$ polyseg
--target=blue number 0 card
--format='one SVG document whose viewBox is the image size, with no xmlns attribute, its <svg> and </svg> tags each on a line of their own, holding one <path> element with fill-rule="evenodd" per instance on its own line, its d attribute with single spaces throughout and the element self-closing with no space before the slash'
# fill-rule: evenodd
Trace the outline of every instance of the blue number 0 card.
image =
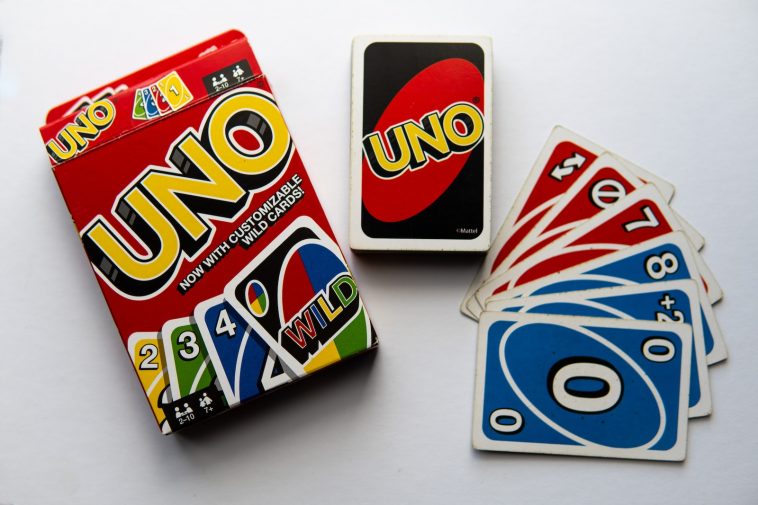
<svg viewBox="0 0 758 505">
<path fill-rule="evenodd" d="M 487 450 L 679 461 L 685 458 L 692 337 L 691 327 L 685 324 L 552 315 L 499 312 L 485 312 L 480 322 L 478 346 L 473 435 L 474 448 Z"/>
</svg>

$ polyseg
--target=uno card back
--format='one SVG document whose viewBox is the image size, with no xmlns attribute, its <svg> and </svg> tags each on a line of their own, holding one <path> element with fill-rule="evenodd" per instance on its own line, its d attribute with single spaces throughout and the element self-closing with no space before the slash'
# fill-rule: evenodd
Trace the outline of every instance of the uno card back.
<svg viewBox="0 0 758 505">
<path fill-rule="evenodd" d="M 486 38 L 412 37 L 357 37 L 353 44 L 353 100 L 351 154 L 351 247 L 357 250 L 429 250 L 484 251 L 489 245 L 490 222 L 491 82 L 491 41 Z"/>
</svg>

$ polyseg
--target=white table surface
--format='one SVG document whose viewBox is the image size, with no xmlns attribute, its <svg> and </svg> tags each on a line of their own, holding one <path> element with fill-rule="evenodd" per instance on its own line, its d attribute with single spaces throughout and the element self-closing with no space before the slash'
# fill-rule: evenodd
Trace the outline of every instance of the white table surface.
<svg viewBox="0 0 758 505">
<path fill-rule="evenodd" d="M 158 2 L 25 2 L 0 0 L 0 353 L 0 504 L 391 503 L 622 503 L 745 504 L 758 502 L 756 283 L 758 173 L 758 3 L 751 1 L 693 2 L 628 1 L 624 2 L 409 2 L 237 2 L 226 8 L 219 2 L 182 2 L 170 7 Z M 690 423 L 689 454 L 684 464 L 640 462 L 475 452 L 470 444 L 476 325 L 458 313 L 457 306 L 480 261 L 475 257 L 348 256 L 380 336 L 380 352 L 232 413 L 189 436 L 162 437 L 158 433 L 64 207 L 37 131 L 48 107 L 231 27 L 245 31 L 270 81 L 341 244 L 347 243 L 350 41 L 360 33 L 484 34 L 494 37 L 494 179 L 493 224 L 498 227 L 553 124 L 564 124 L 677 184 L 673 205 L 708 239 L 703 255 L 727 293 L 716 312 L 727 340 L 730 360 L 711 369 L 715 414 Z M 76 42 L 87 33 L 92 42 Z"/>
</svg>

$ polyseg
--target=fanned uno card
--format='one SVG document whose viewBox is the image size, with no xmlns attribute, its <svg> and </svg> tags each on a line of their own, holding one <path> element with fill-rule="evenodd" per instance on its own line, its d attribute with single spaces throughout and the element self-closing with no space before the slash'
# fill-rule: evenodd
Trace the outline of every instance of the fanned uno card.
<svg viewBox="0 0 758 505">
<path fill-rule="evenodd" d="M 307 217 L 299 217 L 285 230 L 225 287 L 224 297 L 273 350 L 287 368 L 300 377 L 373 346 L 374 333 L 352 276 L 338 247 L 313 220 Z"/>
<path fill-rule="evenodd" d="M 617 203 L 631 192 L 642 187 L 644 183 L 610 153 L 604 153 L 577 178 L 575 182 L 564 194 L 561 198 L 528 233 L 496 270 L 495 274 L 501 274 L 543 249 L 563 235 L 579 226 L 595 215 Z M 677 214 L 677 220 L 697 250 L 703 245 L 703 238 L 696 230 L 685 228 Z"/>
<path fill-rule="evenodd" d="M 490 242 L 490 198 L 492 90 L 491 39 L 484 37 L 386 37 L 362 36 L 354 38 L 352 52 L 352 100 L 350 222 L 350 247 L 361 251 L 486 251 Z"/>
<path fill-rule="evenodd" d="M 163 433 L 171 432 L 170 426 L 166 419 L 164 407 L 172 402 L 168 376 L 165 366 L 165 356 L 159 332 L 135 332 L 129 337 L 127 345 L 129 354 L 136 372 L 156 420 Z"/>
<path fill-rule="evenodd" d="M 635 175 L 610 153 L 603 153 L 579 175 L 558 200 L 526 234 L 494 271 L 493 275 L 501 274 L 554 241 L 559 237 L 577 227 L 593 216 L 616 203 L 629 193 L 643 186 L 644 182 Z"/>
<path fill-rule="evenodd" d="M 230 406 L 255 397 L 272 388 L 290 382 L 292 379 L 282 366 L 275 354 L 263 340 L 233 308 L 224 300 L 223 296 L 218 296 L 200 303 L 196 308 L 194 317 L 199 331 L 218 377 L 219 384 Z"/>
<path fill-rule="evenodd" d="M 504 273 L 489 280 L 475 295 L 483 306 L 488 297 L 494 294 L 560 271 L 626 247 L 675 231 L 682 229 L 678 221 L 655 187 L 649 184 L 632 192 L 617 203 L 597 214 L 580 226 L 553 241 L 550 245 Z"/>
<path fill-rule="evenodd" d="M 361 351 L 374 350 L 378 344 L 354 281 L 337 246 L 333 232 L 268 81 L 244 34 L 233 29 L 54 107 L 40 131 L 52 168 L 92 269 L 162 432 L 171 433 L 258 397 L 306 373 Z M 254 264 L 255 276 L 238 307 L 223 298 L 225 286 Z M 158 334 L 166 356 L 155 362 L 148 340 Z M 160 369 L 166 369 L 168 392 L 159 403 Z M 272 342 L 288 338 L 290 343 L 272 350 Z M 466 124 L 454 113 L 455 133 Z M 305 349 L 291 349 L 291 341 Z"/>
<path fill-rule="evenodd" d="M 705 291 L 703 280 L 706 266 L 694 260 L 698 255 L 692 251 L 688 240 L 681 231 L 668 234 L 616 252 L 566 270 L 558 274 L 534 281 L 492 297 L 487 301 L 489 305 L 505 299 L 525 298 L 554 293 L 563 293 L 617 286 L 622 286 L 680 280 L 694 280 L 697 286 L 707 363 L 710 365 L 726 359 L 727 353 L 721 330 Z"/>
<path fill-rule="evenodd" d="M 711 398 L 709 377 L 704 345 L 704 334 L 696 281 L 683 280 L 606 288 L 495 301 L 487 304 L 487 311 L 505 311 L 512 312 L 613 318 L 686 323 L 692 327 L 692 345 L 691 370 L 689 394 L 689 417 L 701 417 L 711 414 Z"/>
<path fill-rule="evenodd" d="M 166 407 L 169 422 L 179 427 L 215 414 L 227 408 L 223 396 L 216 386 L 216 374 L 197 326 L 192 318 L 179 318 L 165 322 L 161 334 L 166 357 L 166 365 L 174 402 Z"/>
<path fill-rule="evenodd" d="M 484 263 L 472 282 L 461 305 L 462 312 L 467 315 L 471 315 L 466 307 L 467 301 L 488 277 L 492 276 L 503 261 L 507 258 L 530 231 L 573 184 L 586 168 L 590 167 L 606 149 L 561 126 L 555 126 L 539 155 L 485 258 Z M 666 201 L 670 201 L 675 189 L 672 185 L 647 171 L 623 159 L 618 159 L 641 180 L 655 185 Z"/>
<path fill-rule="evenodd" d="M 487 312 L 482 317 L 479 328 L 473 431 L 473 446 L 485 450 L 676 461 L 684 460 L 686 452 L 688 397 L 691 357 L 691 328 L 686 324 L 611 319 L 497 312 Z"/>
</svg>

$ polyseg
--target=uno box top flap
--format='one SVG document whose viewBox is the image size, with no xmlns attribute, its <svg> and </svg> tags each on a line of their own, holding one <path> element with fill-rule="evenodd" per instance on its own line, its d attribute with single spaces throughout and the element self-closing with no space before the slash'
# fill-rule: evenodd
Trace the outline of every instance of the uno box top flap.
<svg viewBox="0 0 758 505">
<path fill-rule="evenodd" d="M 232 86 L 232 73 L 242 71 L 240 78 L 234 77 L 234 84 L 261 77 L 262 72 L 246 38 L 239 31 L 230 31 L 84 94 L 55 107 L 48 112 L 46 123 L 40 130 L 53 166 L 57 165 L 145 126 L 151 122 L 168 116 L 187 106 L 195 105 Z M 213 70 L 224 76 L 225 82 L 220 82 L 221 76 L 214 80 Z M 233 67 L 239 62 L 243 62 L 238 71 Z M 227 67 L 231 67 L 226 74 L 222 71 Z"/>
<path fill-rule="evenodd" d="M 69 100 L 50 109 L 44 122 L 50 123 L 76 112 L 101 98 L 106 98 L 159 76 L 181 68 L 198 60 L 214 52 L 222 50 L 231 45 L 246 45 L 246 36 L 237 30 L 230 30 L 138 70 Z M 253 59 L 254 67 L 261 71 Z"/>
</svg>

